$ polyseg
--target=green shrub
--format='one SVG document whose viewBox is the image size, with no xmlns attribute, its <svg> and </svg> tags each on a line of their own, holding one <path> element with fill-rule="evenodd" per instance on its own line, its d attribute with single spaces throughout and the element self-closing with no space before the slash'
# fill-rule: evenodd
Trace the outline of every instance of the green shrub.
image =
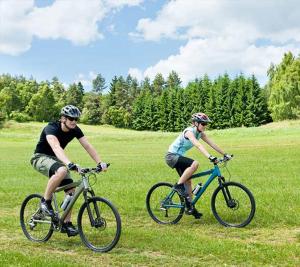
<svg viewBox="0 0 300 267">
<path fill-rule="evenodd" d="M 110 107 L 107 112 L 103 115 L 105 122 L 110 124 L 116 127 L 122 128 L 123 127 L 129 127 L 131 123 L 131 117 L 129 113 L 125 108 L 121 107 L 117 108 L 118 107 Z"/>
<path fill-rule="evenodd" d="M 5 121 L 5 117 L 3 113 L 1 111 L 0 114 L 0 130 L 2 128 Z"/>
<path fill-rule="evenodd" d="M 14 111 L 12 111 L 10 115 L 10 117 L 11 119 L 16 121 L 19 122 L 27 122 L 32 120 L 32 119 L 28 114 L 20 112 Z"/>
</svg>

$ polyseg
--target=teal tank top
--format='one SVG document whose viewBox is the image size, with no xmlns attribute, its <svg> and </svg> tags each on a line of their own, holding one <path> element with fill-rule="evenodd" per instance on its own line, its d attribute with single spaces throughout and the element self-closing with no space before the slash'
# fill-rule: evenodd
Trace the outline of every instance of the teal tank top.
<svg viewBox="0 0 300 267">
<path fill-rule="evenodd" d="M 198 132 L 196 128 L 194 127 L 188 127 L 181 133 L 169 147 L 168 152 L 171 153 L 182 155 L 184 155 L 187 151 L 193 147 L 193 145 L 191 141 L 187 138 L 184 137 L 184 135 L 187 131 L 191 131 L 194 135 L 197 140 L 199 140 L 201 137 L 201 132 Z"/>
</svg>

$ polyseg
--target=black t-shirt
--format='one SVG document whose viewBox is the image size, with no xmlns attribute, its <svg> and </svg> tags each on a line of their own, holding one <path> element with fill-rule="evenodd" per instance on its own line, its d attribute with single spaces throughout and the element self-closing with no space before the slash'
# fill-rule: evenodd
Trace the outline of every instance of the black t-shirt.
<svg viewBox="0 0 300 267">
<path fill-rule="evenodd" d="M 43 130 L 40 136 L 40 139 L 37 145 L 34 153 L 41 153 L 52 156 L 55 156 L 55 153 L 53 151 L 46 138 L 46 135 L 52 135 L 56 136 L 59 142 L 61 147 L 64 149 L 71 140 L 76 137 L 78 139 L 79 139 L 84 136 L 84 135 L 80 128 L 77 126 L 73 129 L 67 132 L 63 132 L 61 128 L 61 123 L 58 121 L 54 122 L 50 122 Z"/>
</svg>

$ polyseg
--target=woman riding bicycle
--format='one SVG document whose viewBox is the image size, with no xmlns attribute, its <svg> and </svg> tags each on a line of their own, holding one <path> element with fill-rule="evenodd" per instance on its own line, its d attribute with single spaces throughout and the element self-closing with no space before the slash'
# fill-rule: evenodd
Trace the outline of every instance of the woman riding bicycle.
<svg viewBox="0 0 300 267">
<path fill-rule="evenodd" d="M 192 159 L 185 157 L 184 154 L 194 146 L 205 156 L 212 162 L 216 162 L 217 158 L 209 154 L 203 145 L 199 141 L 200 138 L 216 151 L 228 159 L 230 159 L 229 155 L 223 152 L 223 150 L 216 145 L 212 140 L 208 138 L 204 131 L 207 124 L 211 121 L 207 115 L 203 113 L 196 113 L 192 115 L 192 125 L 184 130 L 169 147 L 168 151 L 165 157 L 166 162 L 171 168 L 175 168 L 178 173 L 180 177 L 178 181 L 174 186 L 174 188 L 179 194 L 185 198 L 186 206 L 186 214 L 191 215 L 198 219 L 202 216 L 191 203 L 192 199 L 192 183 L 189 179 L 196 171 L 199 167 L 199 163 Z"/>
</svg>

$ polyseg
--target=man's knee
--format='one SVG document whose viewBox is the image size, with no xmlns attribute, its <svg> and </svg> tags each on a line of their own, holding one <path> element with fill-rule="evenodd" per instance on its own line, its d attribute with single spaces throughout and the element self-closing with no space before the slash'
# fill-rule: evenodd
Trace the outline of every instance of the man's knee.
<svg viewBox="0 0 300 267">
<path fill-rule="evenodd" d="M 66 167 L 64 166 L 60 167 L 59 167 L 54 175 L 59 178 L 63 178 L 67 175 L 68 171 Z"/>
</svg>

